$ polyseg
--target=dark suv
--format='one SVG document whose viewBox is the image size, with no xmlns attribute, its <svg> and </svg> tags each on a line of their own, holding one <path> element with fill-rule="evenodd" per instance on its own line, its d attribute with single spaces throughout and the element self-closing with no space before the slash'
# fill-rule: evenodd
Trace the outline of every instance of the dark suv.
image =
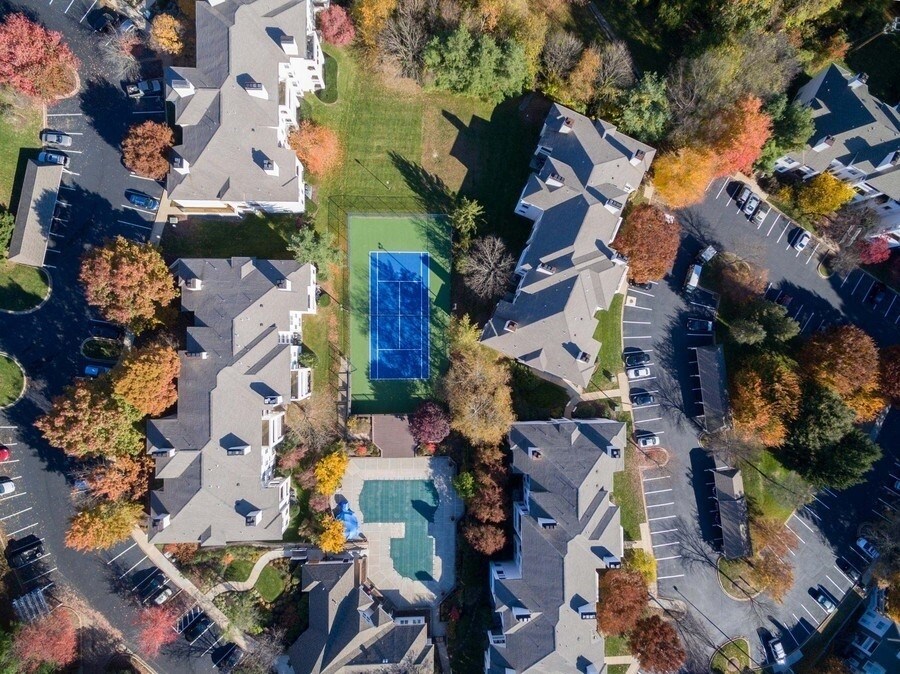
<svg viewBox="0 0 900 674">
<path fill-rule="evenodd" d="M 44 549 L 41 539 L 34 535 L 30 535 L 20 539 L 10 542 L 7 548 L 7 554 L 10 566 L 14 568 L 20 568 L 40 558 L 44 555 Z"/>
<path fill-rule="evenodd" d="M 192 643 L 198 639 L 207 629 L 211 627 L 212 623 L 211 619 L 204 614 L 200 616 L 185 629 L 184 633 L 186 640 L 190 643 Z"/>
</svg>

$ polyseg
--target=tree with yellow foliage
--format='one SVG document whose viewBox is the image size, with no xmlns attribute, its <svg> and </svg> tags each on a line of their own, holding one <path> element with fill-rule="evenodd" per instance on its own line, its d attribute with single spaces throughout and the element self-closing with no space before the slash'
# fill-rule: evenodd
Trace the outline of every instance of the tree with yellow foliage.
<svg viewBox="0 0 900 674">
<path fill-rule="evenodd" d="M 353 7 L 353 14 L 359 37 L 364 46 L 369 49 L 375 48 L 377 40 L 388 20 L 397 6 L 399 0 L 357 0 Z"/>
<path fill-rule="evenodd" d="M 702 200 L 706 188 L 715 175 L 716 162 L 712 153 L 704 149 L 685 147 L 675 152 L 662 155 L 653 164 L 654 175 L 653 182 L 660 196 L 673 208 L 679 208 L 695 204 Z"/>
<path fill-rule="evenodd" d="M 349 462 L 349 457 L 344 450 L 340 448 L 325 455 L 317 464 L 315 468 L 316 486 L 316 491 L 321 494 L 328 496 L 336 492 L 340 484 Z"/>
<path fill-rule="evenodd" d="M 346 539 L 344 525 L 331 515 L 326 513 L 321 516 L 320 523 L 322 530 L 318 537 L 318 544 L 321 550 L 327 554 L 336 554 L 342 552 L 345 548 Z"/>
<path fill-rule="evenodd" d="M 158 49 L 168 54 L 177 55 L 183 51 L 184 46 L 181 36 L 184 29 L 180 21 L 172 15 L 163 13 L 156 16 L 153 20 L 151 26 L 151 37 L 152 41 Z"/>
<path fill-rule="evenodd" d="M 830 214 L 851 200 L 855 194 L 854 189 L 847 184 L 828 173 L 820 173 L 811 179 L 796 186 L 793 190 L 793 199 L 797 207 L 805 214 L 812 216 L 821 216 Z"/>
<path fill-rule="evenodd" d="M 584 110 L 595 96 L 595 83 L 601 60 L 599 49 L 594 45 L 583 50 L 581 57 L 569 76 L 566 89 L 569 98 L 577 108 Z"/>
</svg>

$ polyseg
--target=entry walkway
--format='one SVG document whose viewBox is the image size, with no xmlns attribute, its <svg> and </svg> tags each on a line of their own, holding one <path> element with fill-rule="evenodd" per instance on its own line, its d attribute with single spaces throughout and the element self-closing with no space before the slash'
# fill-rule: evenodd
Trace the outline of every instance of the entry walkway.
<svg viewBox="0 0 900 674">
<path fill-rule="evenodd" d="M 241 582 L 233 581 L 228 581 L 220 583 L 209 590 L 205 595 L 207 599 L 211 600 L 220 594 L 233 591 L 238 592 L 248 591 L 254 587 L 262 571 L 271 561 L 281 558 L 285 556 L 285 551 L 280 548 L 276 548 L 265 553 L 256 561 L 247 580 Z"/>
</svg>

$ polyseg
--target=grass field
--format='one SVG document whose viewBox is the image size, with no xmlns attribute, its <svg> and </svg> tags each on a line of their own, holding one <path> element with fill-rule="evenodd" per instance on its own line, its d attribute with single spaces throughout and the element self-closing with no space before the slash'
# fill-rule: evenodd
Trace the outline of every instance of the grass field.
<svg viewBox="0 0 900 674">
<path fill-rule="evenodd" d="M 621 524 L 623 528 L 625 540 L 640 540 L 640 524 L 646 521 L 642 492 L 641 475 L 634 446 L 629 442 L 625 446 L 624 458 L 625 464 L 625 470 L 614 473 L 614 478 L 612 500 L 620 507 L 621 515 Z M 629 438 L 631 433 L 629 428 Z"/>
<path fill-rule="evenodd" d="M 0 355 L 0 406 L 5 406 L 17 400 L 22 391 L 24 383 L 24 376 L 22 371 L 17 364 L 8 357 Z"/>
<path fill-rule="evenodd" d="M 616 294 L 607 310 L 599 311 L 595 316 L 598 320 L 598 324 L 593 336 L 601 345 L 595 369 L 587 388 L 587 392 L 605 390 L 615 383 L 611 380 L 623 369 L 622 350 L 623 352 L 621 325 L 624 298 L 624 294 Z"/>
<path fill-rule="evenodd" d="M 723 645 L 713 656 L 710 665 L 710 669 L 713 674 L 741 674 L 750 666 L 749 649 L 749 644 L 745 638 L 738 638 Z"/>
<path fill-rule="evenodd" d="M 181 257 L 193 257 L 228 258 L 234 256 L 250 256 L 265 259 L 288 259 L 292 257 L 286 248 L 287 240 L 296 227 L 296 216 L 250 215 L 243 218 L 194 218 L 173 228 L 168 227 L 161 244 L 166 261 L 171 262 Z"/>
<path fill-rule="evenodd" d="M 19 191 L 14 189 L 22 150 L 36 150 L 40 148 L 39 135 L 41 128 L 41 113 L 39 107 L 14 104 L 12 111 L 0 117 L 0 209 L 12 210 L 12 197 Z M 0 91 L 0 105 L 4 105 L 11 100 L 9 93 Z M 24 164 L 21 173 L 24 175 Z"/>
<path fill-rule="evenodd" d="M 284 590 L 284 582 L 277 569 L 270 565 L 268 565 L 262 569 L 254 588 L 265 601 L 270 603 L 276 600 Z"/>
<path fill-rule="evenodd" d="M 791 513 L 811 498 L 811 488 L 801 476 L 781 465 L 771 452 L 763 451 L 757 461 L 743 462 L 742 471 L 745 489 L 752 511 L 766 517 L 770 517 L 782 522 L 787 520 Z"/>
<path fill-rule="evenodd" d="M 447 328 L 449 324 L 450 296 L 450 231 L 444 219 L 422 215 L 402 216 L 371 216 L 351 215 L 348 222 L 350 335 L 351 383 L 351 402 L 354 413 L 383 413 L 412 412 L 418 400 L 428 397 L 436 380 L 446 369 L 448 361 Z M 421 251 L 430 253 L 429 293 L 432 299 L 430 310 L 430 378 L 421 380 L 369 380 L 369 279 L 370 271 L 369 252 L 381 250 L 389 251 Z"/>
<path fill-rule="evenodd" d="M 30 266 L 16 264 L 0 259 L 0 309 L 15 311 L 23 311 L 38 305 L 48 294 L 48 285 L 45 272 Z"/>
</svg>

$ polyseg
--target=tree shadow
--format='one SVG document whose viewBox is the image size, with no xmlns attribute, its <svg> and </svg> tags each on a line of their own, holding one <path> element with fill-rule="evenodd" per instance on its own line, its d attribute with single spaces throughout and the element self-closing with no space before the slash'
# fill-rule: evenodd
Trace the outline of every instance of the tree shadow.
<svg viewBox="0 0 900 674">
<path fill-rule="evenodd" d="M 91 126 L 104 141 L 112 147 L 119 148 L 129 126 L 131 118 L 131 105 L 129 100 L 118 87 L 106 80 L 96 78 L 89 81 L 84 85 L 80 94 L 80 109 Z"/>
<path fill-rule="evenodd" d="M 389 156 L 394 165 L 400 173 L 407 185 L 416 196 L 422 208 L 426 213 L 435 214 L 449 213 L 453 206 L 454 196 L 449 188 L 440 177 L 427 171 L 421 164 L 412 161 L 396 152 L 390 151 Z"/>
</svg>

